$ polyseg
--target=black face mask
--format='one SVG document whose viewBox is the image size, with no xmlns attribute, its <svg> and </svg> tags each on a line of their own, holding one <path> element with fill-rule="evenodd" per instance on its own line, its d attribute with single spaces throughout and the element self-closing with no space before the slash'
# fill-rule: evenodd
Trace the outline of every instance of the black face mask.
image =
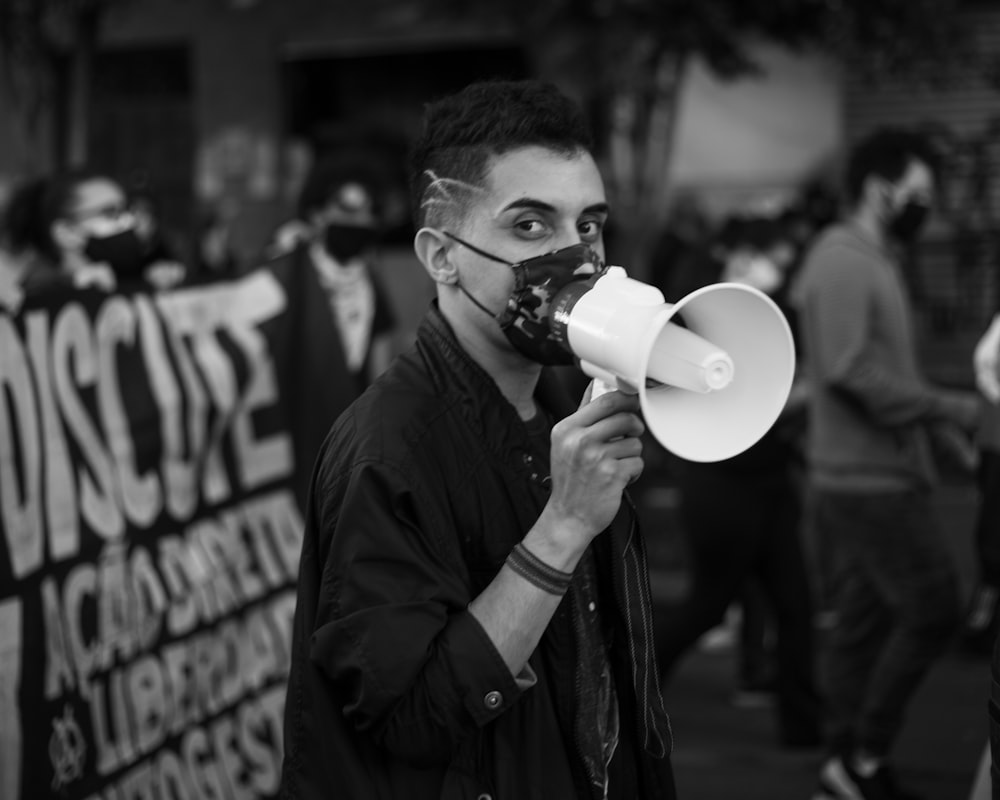
<svg viewBox="0 0 1000 800">
<path fill-rule="evenodd" d="M 491 312 L 460 285 L 461 291 L 479 308 L 496 319 L 507 338 L 520 353 L 535 362 L 545 365 L 569 365 L 575 362 L 570 351 L 559 342 L 551 327 L 552 301 L 558 292 L 571 283 L 586 280 L 605 271 L 605 266 L 599 255 L 590 245 L 583 243 L 576 244 L 516 263 L 509 262 L 474 246 L 445 231 L 449 237 L 485 258 L 508 265 L 514 271 L 515 283 L 504 310 L 498 314 Z"/>
<path fill-rule="evenodd" d="M 127 229 L 118 233 L 105 236 L 89 236 L 83 251 L 85 256 L 92 262 L 108 264 L 118 278 L 140 278 L 143 269 L 148 263 L 146 245 L 134 229 Z"/>
<path fill-rule="evenodd" d="M 332 223 L 325 228 L 323 236 L 323 245 L 326 250 L 333 258 L 342 263 L 348 261 L 357 256 L 376 243 L 378 236 L 377 229 L 366 226 L 338 223 Z"/>
<path fill-rule="evenodd" d="M 924 225 L 929 213 L 928 205 L 912 201 L 907 202 L 889 218 L 887 229 L 891 236 L 901 242 L 910 242 L 915 239 Z"/>
</svg>

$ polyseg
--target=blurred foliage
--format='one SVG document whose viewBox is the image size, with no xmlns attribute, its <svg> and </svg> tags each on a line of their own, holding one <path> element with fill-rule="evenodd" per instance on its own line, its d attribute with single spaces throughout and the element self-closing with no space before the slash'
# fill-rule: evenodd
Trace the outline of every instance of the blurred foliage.
<svg viewBox="0 0 1000 800">
<path fill-rule="evenodd" d="M 953 75 L 966 74 L 970 64 L 986 75 L 985 59 L 977 64 L 961 9 L 969 4 L 960 0 L 409 0 L 427 18 L 506 23 L 520 37 L 536 75 L 565 82 L 571 75 L 576 93 L 592 115 L 614 203 L 624 224 L 630 262 L 641 273 L 669 206 L 668 167 L 673 146 L 676 100 L 685 65 L 692 56 L 702 59 L 716 75 L 728 80 L 761 72 L 753 55 L 755 46 L 763 42 L 778 44 L 799 52 L 824 53 L 874 82 L 884 76 L 940 84 Z"/>
<path fill-rule="evenodd" d="M 940 83 L 972 66 L 1000 85 L 1000 60 L 992 53 L 978 61 L 959 12 L 976 0 L 367 0 L 366 9 L 374 25 L 384 21 L 433 22 L 483 31 L 511 30 L 521 43 L 534 75 L 557 80 L 583 103 L 594 121 L 599 153 L 606 163 L 610 189 L 642 257 L 644 237 L 654 236 L 665 215 L 669 188 L 665 185 L 672 149 L 677 94 L 688 59 L 698 57 L 723 79 L 759 73 L 753 53 L 758 42 L 774 42 L 802 52 L 826 52 L 872 80 L 887 76 Z M 129 5 L 138 10 L 146 0 L 0 0 L 0 68 L 29 130 L 39 125 L 54 103 L 59 75 L 66 79 L 65 148 L 60 160 L 75 164 L 86 159 L 90 71 L 103 22 L 112 11 Z M 288 0 L 257 0 L 277 4 Z M 336 0 L 312 0 L 330 5 Z"/>
<path fill-rule="evenodd" d="M 961 0 L 409 0 L 427 15 L 453 19 L 503 18 L 516 28 L 529 46 L 539 48 L 556 38 L 575 37 L 580 44 L 580 62 L 596 67 L 595 58 L 601 62 L 601 74 L 608 75 L 606 67 L 655 60 L 658 54 L 669 52 L 684 56 L 699 54 L 720 76 L 731 77 L 757 70 L 746 44 L 760 38 L 795 48 L 822 48 L 835 57 L 856 63 L 872 73 L 924 72 L 930 61 L 935 76 L 941 74 L 941 66 L 969 53 L 961 47 L 966 40 L 959 9 L 970 4 Z"/>
</svg>

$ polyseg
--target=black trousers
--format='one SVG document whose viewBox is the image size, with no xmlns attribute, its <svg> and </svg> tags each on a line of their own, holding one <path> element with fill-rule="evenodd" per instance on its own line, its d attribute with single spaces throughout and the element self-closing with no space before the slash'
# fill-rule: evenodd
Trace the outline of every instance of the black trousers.
<svg viewBox="0 0 1000 800">
<path fill-rule="evenodd" d="M 980 464 L 978 472 L 979 500 L 975 533 L 976 548 L 979 561 L 981 583 L 1000 588 L 1000 451 L 984 448 L 980 454 Z"/>
<path fill-rule="evenodd" d="M 821 727 L 821 705 L 816 681 L 812 590 L 800 536 L 802 511 L 801 494 L 790 468 L 747 473 L 730 471 L 721 465 L 686 465 L 677 471 L 677 482 L 681 495 L 680 520 L 685 532 L 690 560 L 690 588 L 681 605 L 657 609 L 657 646 L 663 678 L 668 679 L 678 661 L 703 634 L 721 621 L 727 608 L 752 579 L 760 587 L 774 619 L 778 728 L 783 743 L 791 745 L 816 743 Z"/>
<path fill-rule="evenodd" d="M 960 619 L 957 572 L 930 492 L 904 491 L 856 493 L 816 490 L 814 497 L 814 520 L 817 536 L 826 541 L 833 559 L 832 601 L 837 620 L 828 635 L 822 658 L 829 715 L 830 748 L 843 753 L 858 749 L 874 755 L 888 755 L 902 726 L 910 702 L 929 671 L 950 645 Z"/>
</svg>

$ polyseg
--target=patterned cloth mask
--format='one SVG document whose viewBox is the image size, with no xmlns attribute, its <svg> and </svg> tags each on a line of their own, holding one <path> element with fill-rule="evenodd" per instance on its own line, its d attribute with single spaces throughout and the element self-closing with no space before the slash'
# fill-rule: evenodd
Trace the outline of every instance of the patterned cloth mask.
<svg viewBox="0 0 1000 800">
<path fill-rule="evenodd" d="M 445 231 L 447 236 L 485 258 L 508 265 L 514 271 L 515 281 L 514 286 L 503 311 L 496 315 L 484 306 L 463 287 L 458 286 L 476 306 L 496 319 L 507 338 L 518 351 L 531 360 L 544 365 L 569 365 L 574 363 L 573 354 L 555 338 L 550 325 L 551 306 L 554 297 L 562 288 L 575 281 L 587 279 L 596 273 L 603 273 L 606 268 L 599 254 L 587 243 L 578 243 L 516 263 L 512 263 L 480 249 Z"/>
</svg>

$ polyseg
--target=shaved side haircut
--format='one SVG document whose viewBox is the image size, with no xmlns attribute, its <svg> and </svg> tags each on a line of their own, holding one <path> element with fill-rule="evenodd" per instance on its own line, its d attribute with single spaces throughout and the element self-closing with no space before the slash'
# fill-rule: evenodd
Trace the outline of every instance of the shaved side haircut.
<svg viewBox="0 0 1000 800">
<path fill-rule="evenodd" d="M 416 229 L 426 226 L 444 228 L 460 222 L 472 198 L 485 187 L 491 159 L 516 149 L 532 146 L 543 147 L 570 158 L 592 149 L 592 140 L 587 123 L 579 107 L 550 82 L 529 81 L 490 81 L 471 84 L 458 93 L 428 105 L 425 110 L 423 132 L 410 153 L 410 178 L 411 200 Z"/>
</svg>

